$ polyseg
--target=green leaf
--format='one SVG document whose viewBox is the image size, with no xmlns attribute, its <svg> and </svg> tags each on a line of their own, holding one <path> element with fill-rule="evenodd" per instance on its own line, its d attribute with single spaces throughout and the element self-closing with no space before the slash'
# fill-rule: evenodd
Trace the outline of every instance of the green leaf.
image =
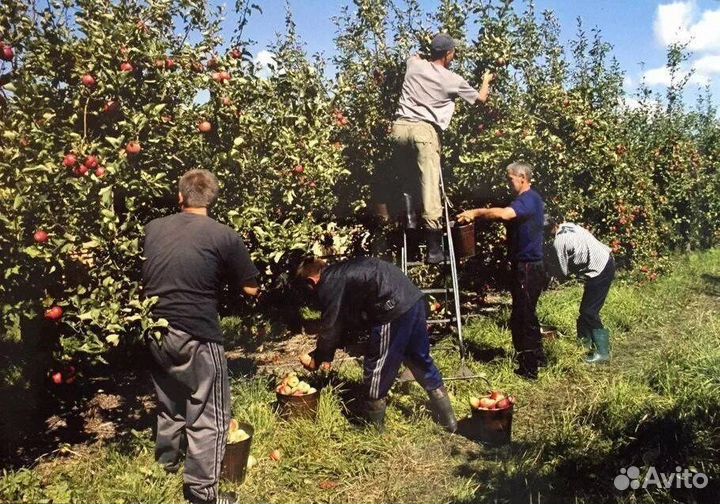
<svg viewBox="0 0 720 504">
<path fill-rule="evenodd" d="M 118 138 L 107 136 L 106 135 L 105 140 L 106 142 L 110 143 L 113 147 L 118 148 L 120 147 L 122 140 L 121 138 Z"/>
<path fill-rule="evenodd" d="M 35 258 L 43 255 L 43 252 L 37 249 L 37 247 L 33 246 L 29 246 L 24 249 L 23 252 L 32 258 Z"/>
<path fill-rule="evenodd" d="M 78 319 L 82 321 L 87 321 L 96 319 L 100 313 L 100 309 L 96 308 L 95 308 L 86 312 L 79 315 L 78 314 Z"/>
</svg>

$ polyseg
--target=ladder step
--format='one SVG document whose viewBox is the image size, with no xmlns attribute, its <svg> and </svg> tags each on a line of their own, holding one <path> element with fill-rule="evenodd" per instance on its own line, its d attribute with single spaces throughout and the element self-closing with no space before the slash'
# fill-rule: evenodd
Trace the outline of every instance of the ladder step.
<svg viewBox="0 0 720 504">
<path fill-rule="evenodd" d="M 439 266 L 450 265 L 449 261 L 445 261 L 437 264 L 429 264 L 423 261 L 409 261 L 405 263 L 407 268 L 411 267 L 415 267 L 424 265 L 431 266 Z"/>
<path fill-rule="evenodd" d="M 451 288 L 446 289 L 444 288 L 427 288 L 425 289 L 421 289 L 422 292 L 426 294 L 437 294 L 448 293 L 452 293 L 455 291 Z"/>
<path fill-rule="evenodd" d="M 452 322 L 452 319 L 446 318 L 448 319 L 429 319 L 427 320 L 427 324 L 441 324 L 448 323 Z"/>
</svg>

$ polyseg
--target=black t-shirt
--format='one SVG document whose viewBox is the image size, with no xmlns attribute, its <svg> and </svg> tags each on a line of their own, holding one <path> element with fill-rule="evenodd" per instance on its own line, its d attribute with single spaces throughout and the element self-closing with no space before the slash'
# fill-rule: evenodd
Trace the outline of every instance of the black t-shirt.
<svg viewBox="0 0 720 504">
<path fill-rule="evenodd" d="M 244 283 L 259 275 L 240 236 L 230 228 L 206 216 L 187 213 L 179 213 L 170 216 L 153 220 L 145 227 L 144 260 L 142 268 L 142 278 L 146 296 L 159 296 L 158 301 L 151 312 L 154 317 L 166 319 L 173 327 L 186 332 L 198 339 L 222 342 L 222 335 L 219 324 L 218 301 L 220 291 L 226 282 L 231 290 L 239 293 Z"/>
</svg>

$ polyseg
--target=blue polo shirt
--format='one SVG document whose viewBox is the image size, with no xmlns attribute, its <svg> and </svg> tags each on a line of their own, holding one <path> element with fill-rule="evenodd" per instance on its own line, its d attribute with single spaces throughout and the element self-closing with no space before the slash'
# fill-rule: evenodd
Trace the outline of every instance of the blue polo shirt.
<svg viewBox="0 0 720 504">
<path fill-rule="evenodd" d="M 543 237 L 544 203 L 540 195 L 532 188 L 517 196 L 510 205 L 518 216 L 507 224 L 510 258 L 511 262 L 534 262 L 543 260 Z"/>
</svg>

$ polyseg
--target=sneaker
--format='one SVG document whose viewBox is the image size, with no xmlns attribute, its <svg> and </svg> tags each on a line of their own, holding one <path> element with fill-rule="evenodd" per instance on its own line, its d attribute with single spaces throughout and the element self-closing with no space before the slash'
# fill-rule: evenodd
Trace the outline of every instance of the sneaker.
<svg viewBox="0 0 720 504">
<path fill-rule="evenodd" d="M 223 492 L 219 493 L 215 501 L 215 504 L 239 504 L 237 499 L 237 495 L 235 493 Z"/>
<path fill-rule="evenodd" d="M 236 493 L 223 492 L 219 492 L 215 500 L 208 501 L 197 499 L 190 499 L 186 501 L 189 504 L 239 504 Z"/>
</svg>

